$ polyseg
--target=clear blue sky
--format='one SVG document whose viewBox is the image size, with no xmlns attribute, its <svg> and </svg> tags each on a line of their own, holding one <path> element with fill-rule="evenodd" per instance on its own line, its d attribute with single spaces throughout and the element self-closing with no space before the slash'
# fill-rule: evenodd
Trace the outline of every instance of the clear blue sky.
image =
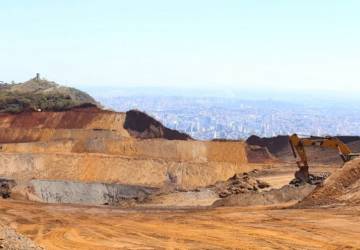
<svg viewBox="0 0 360 250">
<path fill-rule="evenodd" d="M 225 86 L 235 88 L 280 88 L 341 90 L 345 89 L 360 90 L 360 0 L 304 0 L 300 1 L 282 0 L 173 0 L 66 0 L 60 1 L 38 0 L 2 0 L 0 4 L 0 80 L 11 81 L 24 81 L 38 72 L 52 80 L 74 86 L 92 86 L 97 85 L 120 86 L 142 85 L 149 86 L 209 86 Z"/>
</svg>

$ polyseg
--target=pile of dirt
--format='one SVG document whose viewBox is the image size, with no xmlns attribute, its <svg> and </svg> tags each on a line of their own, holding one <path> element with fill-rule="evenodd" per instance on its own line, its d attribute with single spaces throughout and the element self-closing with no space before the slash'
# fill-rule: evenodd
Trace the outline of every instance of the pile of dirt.
<svg viewBox="0 0 360 250">
<path fill-rule="evenodd" d="M 235 194 L 242 194 L 252 192 L 257 192 L 263 189 L 269 188 L 270 186 L 269 184 L 263 181 L 251 177 L 251 173 L 244 173 L 240 174 L 235 174 L 234 176 L 223 182 L 218 182 L 214 185 L 210 187 L 213 190 L 218 194 L 220 198 L 224 198 Z"/>
<path fill-rule="evenodd" d="M 360 138 L 359 140 L 353 141 L 352 141 L 346 144 L 350 147 L 350 148 L 352 151 L 353 152 L 360 152 Z"/>
<path fill-rule="evenodd" d="M 325 180 L 332 174 L 328 172 L 324 172 L 322 173 L 317 173 L 316 175 L 312 174 L 309 174 L 309 179 L 307 182 L 308 184 L 317 186 L 322 185 Z M 292 185 L 296 187 L 306 184 L 303 182 L 305 181 L 295 178 L 294 179 L 290 181 L 289 185 Z"/>
<path fill-rule="evenodd" d="M 10 198 L 11 194 L 11 190 L 16 184 L 14 180 L 4 179 L 5 178 L 0 178 L 0 197 L 2 197 L 4 199 Z"/>
<path fill-rule="evenodd" d="M 270 153 L 275 155 L 276 156 L 280 156 L 284 154 L 288 154 L 292 153 L 291 150 L 289 143 L 289 136 L 282 136 L 282 135 L 275 137 L 263 138 L 253 135 L 246 140 L 247 144 L 257 146 L 265 147 L 268 149 Z"/>
<path fill-rule="evenodd" d="M 306 183 L 302 183 L 299 185 L 289 184 L 277 189 L 272 188 L 269 184 L 256 178 L 261 172 L 254 170 L 250 172 L 236 175 L 225 182 L 217 182 L 211 189 L 217 193 L 221 199 L 214 202 L 213 206 L 217 207 L 220 206 L 251 206 L 274 205 L 282 204 L 291 202 L 294 203 L 301 201 L 311 193 L 317 186 Z"/>
<path fill-rule="evenodd" d="M 162 138 L 170 140 L 188 140 L 193 139 L 188 135 L 179 131 L 170 129 L 162 125 L 161 123 L 145 113 L 137 110 L 131 110 L 126 112 L 126 116 L 124 126 L 124 128 L 128 130 L 129 134 L 136 138 L 146 139 L 157 138 Z"/>
<path fill-rule="evenodd" d="M 307 184 L 298 187 L 287 185 L 279 189 L 273 189 L 268 191 L 262 192 L 255 192 L 239 194 L 232 195 L 223 199 L 216 201 L 213 205 L 214 207 L 225 206 L 251 206 L 274 205 L 278 205 L 291 202 L 294 203 L 303 200 L 307 196 L 314 190 L 315 186 Z"/>
<path fill-rule="evenodd" d="M 298 205 L 301 207 L 315 206 L 322 205 L 347 204 L 358 205 L 360 204 L 360 159 L 356 159 L 346 164 L 345 164 L 343 168 L 339 169 L 335 172 L 326 180 L 322 186 L 320 186 Z"/>
<path fill-rule="evenodd" d="M 247 145 L 246 150 L 249 163 L 273 163 L 278 161 L 275 156 L 270 153 L 268 149 L 269 148 L 253 145 Z"/>
<path fill-rule="evenodd" d="M 14 230 L 8 227 L 4 226 L 0 224 L 0 249 L 11 250 L 39 250 L 44 249 L 40 247 L 35 245 L 32 241 L 25 237 L 19 234 Z"/>
</svg>

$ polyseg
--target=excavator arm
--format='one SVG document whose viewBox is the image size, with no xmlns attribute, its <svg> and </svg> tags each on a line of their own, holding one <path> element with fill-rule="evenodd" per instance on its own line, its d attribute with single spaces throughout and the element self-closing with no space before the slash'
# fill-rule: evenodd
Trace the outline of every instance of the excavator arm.
<svg viewBox="0 0 360 250">
<path fill-rule="evenodd" d="M 303 140 L 299 138 L 297 134 L 293 134 L 289 139 L 291 148 L 294 156 L 296 160 L 299 170 L 295 172 L 295 178 L 303 181 L 308 182 L 309 178 L 309 168 L 308 161 Z"/>
<path fill-rule="evenodd" d="M 351 149 L 344 143 L 336 137 L 323 137 L 317 138 L 313 137 L 307 138 L 300 138 L 297 134 L 293 134 L 289 139 L 290 141 L 290 145 L 292 149 L 294 156 L 297 160 L 296 162 L 299 168 L 299 170 L 295 173 L 295 177 L 300 180 L 308 182 L 309 178 L 309 170 L 308 159 L 306 153 L 305 147 L 310 146 L 317 146 L 325 148 L 334 148 L 338 150 L 340 156 L 345 163 L 360 155 L 359 153 L 352 153 Z"/>
</svg>

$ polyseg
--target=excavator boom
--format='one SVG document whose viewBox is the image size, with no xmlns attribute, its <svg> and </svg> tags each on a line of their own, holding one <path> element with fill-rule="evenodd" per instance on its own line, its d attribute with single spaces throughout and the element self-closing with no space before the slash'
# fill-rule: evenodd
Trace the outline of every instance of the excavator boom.
<svg viewBox="0 0 360 250">
<path fill-rule="evenodd" d="M 351 160 L 355 157 L 360 156 L 360 153 L 352 153 L 351 149 L 344 143 L 339 139 L 335 137 L 317 137 L 301 138 L 296 134 L 294 134 L 289 137 L 290 145 L 292 149 L 294 156 L 297 160 L 296 162 L 299 168 L 299 170 L 295 173 L 295 177 L 303 181 L 308 182 L 309 178 L 309 170 L 308 159 L 306 153 L 305 147 L 310 146 L 317 146 L 325 148 L 334 148 L 338 150 L 340 156 L 345 163 Z"/>
</svg>

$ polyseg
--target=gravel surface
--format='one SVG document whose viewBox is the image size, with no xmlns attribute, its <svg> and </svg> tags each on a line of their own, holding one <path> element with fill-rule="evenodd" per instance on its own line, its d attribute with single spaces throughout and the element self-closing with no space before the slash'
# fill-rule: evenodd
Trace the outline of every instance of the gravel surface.
<svg viewBox="0 0 360 250">
<path fill-rule="evenodd" d="M 1 225 L 0 226 L 0 249 L 11 250 L 37 250 L 44 249 L 35 245 L 32 241 L 25 237 L 16 233 L 16 231 L 8 227 Z"/>
</svg>

